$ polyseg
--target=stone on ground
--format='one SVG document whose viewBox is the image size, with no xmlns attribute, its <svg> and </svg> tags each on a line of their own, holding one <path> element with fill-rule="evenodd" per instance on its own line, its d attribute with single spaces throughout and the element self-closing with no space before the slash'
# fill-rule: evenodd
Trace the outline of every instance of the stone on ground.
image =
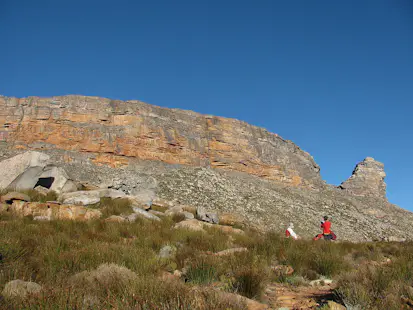
<svg viewBox="0 0 413 310">
<path fill-rule="evenodd" d="M 327 304 L 330 310 L 345 310 L 348 309 L 344 306 L 337 303 L 333 301 L 328 301 L 328 303 Z"/>
<path fill-rule="evenodd" d="M 100 198 L 112 198 L 110 199 L 122 198 L 126 196 L 122 191 L 111 189 L 98 189 L 100 190 L 84 191 L 79 191 L 67 193 L 63 194 L 60 199 L 64 204 L 85 205 L 89 205 L 94 204 L 100 202 Z"/>
<path fill-rule="evenodd" d="M 127 216 L 127 220 L 130 222 L 135 222 L 137 218 L 143 218 L 152 220 L 157 221 L 161 221 L 161 219 L 159 217 L 144 210 L 139 208 L 133 208 L 134 211 L 135 212 Z"/>
<path fill-rule="evenodd" d="M 30 151 L 15 156 L 0 162 L 0 170 L 2 173 L 0 176 L 0 188 L 14 188 L 18 190 L 22 190 L 33 189 L 42 179 L 53 178 L 51 182 L 50 189 L 60 193 L 77 190 L 76 184 L 72 181 L 63 168 L 55 166 L 50 163 L 50 157 L 46 154 L 34 151 Z"/>
<path fill-rule="evenodd" d="M 158 257 L 162 259 L 169 259 L 174 257 L 176 253 L 176 247 L 168 245 L 166 245 L 161 248 L 159 252 Z"/>
<path fill-rule="evenodd" d="M 130 196 L 128 196 L 137 202 L 138 203 L 144 206 L 145 209 L 149 209 L 151 206 L 155 197 L 155 192 L 151 189 L 142 189 L 140 190 L 132 193 L 134 194 Z"/>
<path fill-rule="evenodd" d="M 30 202 L 31 200 L 29 196 L 25 194 L 18 192 L 10 192 L 1 197 L 1 201 L 7 203 L 11 204 L 14 200 L 24 201 L 26 202 Z"/>
<path fill-rule="evenodd" d="M 218 256 L 227 256 L 231 255 L 235 253 L 240 253 L 249 251 L 248 250 L 248 249 L 244 247 L 239 247 L 241 248 L 234 248 L 228 249 L 218 252 L 217 252 L 213 255 Z"/>
<path fill-rule="evenodd" d="M 38 217 L 38 219 L 46 219 L 54 220 L 58 219 L 63 220 L 88 220 L 100 218 L 102 215 L 101 210 L 91 209 L 82 206 L 68 205 L 60 205 L 53 202 L 42 203 L 38 202 L 34 202 L 14 201 L 12 205 L 8 207 L 8 211 L 12 214 L 18 216 L 29 216 Z"/>
<path fill-rule="evenodd" d="M 33 295 L 38 294 L 41 292 L 42 288 L 40 285 L 34 282 L 28 282 L 17 279 L 18 280 L 13 280 L 7 283 L 4 288 L 2 294 L 4 297 L 9 298 L 17 297 L 18 298 L 24 298 L 30 295 Z"/>
<path fill-rule="evenodd" d="M 186 217 L 184 218 L 186 219 L 193 219 L 195 218 L 193 213 L 185 211 L 184 211 L 179 214 L 181 214 Z"/>
<path fill-rule="evenodd" d="M 217 214 L 217 213 L 208 212 L 202 207 L 198 207 L 196 210 L 196 218 L 202 221 L 214 224 L 218 224 L 219 222 L 219 218 Z"/>
<path fill-rule="evenodd" d="M 137 275 L 132 271 L 125 267 L 111 263 L 109 264 L 102 264 L 96 269 L 89 271 L 84 271 L 77 274 L 71 277 L 69 281 L 70 284 L 81 289 L 84 288 L 89 288 L 94 289 L 95 287 L 102 286 L 106 288 L 109 288 L 113 286 L 125 286 L 129 284 L 133 281 L 137 279 Z"/>
<path fill-rule="evenodd" d="M 166 215 L 171 216 L 182 213 L 183 211 L 183 210 L 181 206 L 175 206 L 170 208 L 164 212 L 165 214 Z"/>
<path fill-rule="evenodd" d="M 168 209 L 169 208 L 171 208 L 175 205 L 172 202 L 161 198 L 157 198 L 157 197 L 152 201 L 152 205 L 155 206 Z"/>
<path fill-rule="evenodd" d="M 242 226 L 244 225 L 242 217 L 238 215 L 229 213 L 224 213 L 219 216 L 219 223 L 222 225 L 226 225 L 233 226 L 237 225 L 238 226 Z"/>
<path fill-rule="evenodd" d="M 192 220 L 185 220 L 178 223 L 174 225 L 174 228 L 179 229 L 185 229 L 195 231 L 207 232 L 203 229 L 203 223 L 195 219 L 190 219 Z"/>
<path fill-rule="evenodd" d="M 125 222 L 126 220 L 126 219 L 120 216 L 114 215 L 112 215 L 105 219 L 105 222 L 120 223 Z"/>
</svg>

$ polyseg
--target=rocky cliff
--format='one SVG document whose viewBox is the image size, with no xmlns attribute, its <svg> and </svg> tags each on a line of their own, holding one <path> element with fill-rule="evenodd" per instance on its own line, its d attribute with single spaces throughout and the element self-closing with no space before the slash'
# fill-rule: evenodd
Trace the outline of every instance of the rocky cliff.
<svg viewBox="0 0 413 310">
<path fill-rule="evenodd" d="M 384 179 L 386 175 L 384 171 L 384 165 L 370 157 L 367 157 L 364 161 L 360 162 L 355 168 L 351 177 L 340 185 L 340 189 L 341 188 L 345 190 L 354 195 L 361 196 L 366 196 L 386 198 L 386 185 Z"/>
<path fill-rule="evenodd" d="M 122 101 L 80 96 L 66 96 L 62 97 L 45 98 L 31 97 L 23 99 L 0 97 L 0 124 L 4 128 L 0 133 L 0 139 L 20 149 L 57 149 L 80 152 L 87 152 L 99 154 L 93 161 L 97 164 L 106 164 L 116 167 L 128 164 L 128 157 L 174 164 L 216 168 L 243 172 L 271 180 L 295 186 L 318 186 L 321 182 L 318 167 L 311 156 L 292 143 L 263 129 L 237 120 L 203 115 L 189 111 L 161 108 L 138 101 Z"/>
<path fill-rule="evenodd" d="M 327 185 L 321 179 L 318 166 L 310 155 L 291 142 L 265 130 L 237 120 L 203 115 L 189 111 L 161 108 L 138 101 L 120 101 L 94 97 L 74 96 L 48 98 L 29 97 L 23 99 L 0 97 L 0 159 L 5 159 L 27 150 L 36 150 L 49 154 L 56 165 L 64 168 L 71 178 L 86 186 L 119 189 L 130 195 L 151 191 L 159 197 L 183 204 L 189 204 L 220 212 L 232 212 L 242 216 L 247 222 L 260 228 L 282 231 L 291 220 L 296 223 L 297 233 L 307 236 L 317 234 L 320 217 L 326 214 L 333 217 L 333 227 L 340 239 L 367 240 L 386 237 L 413 238 L 413 232 L 411 228 L 412 214 L 387 202 L 385 195 L 384 172 L 382 164 L 368 158 L 357 166 L 351 178 L 337 187 Z"/>
</svg>

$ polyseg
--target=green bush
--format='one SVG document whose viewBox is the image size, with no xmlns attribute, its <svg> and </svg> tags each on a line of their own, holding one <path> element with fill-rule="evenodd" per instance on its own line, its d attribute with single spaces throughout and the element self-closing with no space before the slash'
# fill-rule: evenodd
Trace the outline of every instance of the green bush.
<svg viewBox="0 0 413 310">
<path fill-rule="evenodd" d="M 187 280 L 192 283 L 197 284 L 206 284 L 211 283 L 218 280 L 218 273 L 216 268 L 214 264 L 210 261 L 206 259 L 201 257 L 192 262 L 188 268 L 186 275 Z"/>
</svg>

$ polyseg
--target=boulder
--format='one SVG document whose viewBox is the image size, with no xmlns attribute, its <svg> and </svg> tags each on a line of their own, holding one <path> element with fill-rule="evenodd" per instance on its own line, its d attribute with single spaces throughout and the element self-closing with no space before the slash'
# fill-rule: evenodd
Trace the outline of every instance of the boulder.
<svg viewBox="0 0 413 310">
<path fill-rule="evenodd" d="M 133 194 L 134 195 L 129 196 L 138 203 L 143 205 L 146 206 L 145 209 L 149 209 L 151 206 L 155 197 L 155 192 L 151 189 L 142 189 L 138 191 L 134 191 Z"/>
<path fill-rule="evenodd" d="M 317 287 L 315 286 L 320 286 L 331 285 L 333 282 L 333 280 L 329 279 L 316 279 L 318 280 L 314 280 L 309 283 L 311 285 L 309 286 Z"/>
<path fill-rule="evenodd" d="M 14 201 L 11 206 L 8 207 L 8 211 L 12 214 L 19 216 L 32 216 L 38 220 L 53 220 L 57 219 L 66 220 L 88 220 L 100 218 L 102 215 L 101 210 L 91 209 L 82 206 L 68 205 L 60 205 L 53 202 L 49 202 L 45 203 L 34 202 Z"/>
<path fill-rule="evenodd" d="M 124 198 L 126 198 L 130 201 L 132 208 L 137 208 L 145 210 L 148 210 L 152 207 L 149 205 L 136 200 L 133 196 L 127 196 Z"/>
<path fill-rule="evenodd" d="M 49 165 L 44 168 L 42 173 L 39 178 L 37 183 L 47 182 L 45 181 L 52 179 L 52 183 L 49 189 L 58 193 L 66 193 L 70 192 L 77 191 L 77 187 L 76 183 L 72 180 L 70 178 L 62 167 L 57 167 L 53 165 Z"/>
<path fill-rule="evenodd" d="M 97 289 L 100 287 L 107 289 L 113 287 L 125 287 L 134 281 L 138 278 L 136 274 L 132 271 L 125 267 L 121 266 L 112 263 L 110 264 L 104 264 L 100 265 L 97 269 L 89 271 L 84 271 L 77 274 L 73 276 L 69 279 L 69 285 L 73 287 L 77 287 L 81 289 Z"/>
<path fill-rule="evenodd" d="M 390 236 L 386 239 L 390 242 L 405 242 L 406 240 L 406 238 L 403 238 L 394 236 Z"/>
<path fill-rule="evenodd" d="M 217 291 L 217 295 L 223 300 L 227 300 L 239 305 L 240 310 L 241 309 L 245 309 L 245 305 L 247 310 L 263 310 L 272 309 L 267 305 L 259 302 L 240 295 L 233 293 L 227 292 Z"/>
<path fill-rule="evenodd" d="M 217 213 L 208 212 L 202 207 L 198 207 L 196 210 L 196 218 L 202 221 L 210 223 L 217 224 L 219 223 L 219 218 L 217 214 Z"/>
<path fill-rule="evenodd" d="M 126 221 L 126 219 L 120 216 L 114 215 L 112 215 L 105 219 L 105 222 L 108 222 L 121 223 Z"/>
<path fill-rule="evenodd" d="M 137 218 L 144 218 L 157 221 L 161 221 L 161 219 L 155 215 L 148 212 L 139 208 L 134 208 L 134 212 L 136 213 L 133 213 L 126 217 L 129 222 L 135 222 Z"/>
<path fill-rule="evenodd" d="M 248 249 L 244 247 L 239 247 L 241 248 L 232 248 L 228 249 L 218 252 L 214 253 L 215 256 L 227 256 L 231 255 L 235 253 L 240 253 L 249 251 L 248 250 Z"/>
<path fill-rule="evenodd" d="M 61 195 L 60 199 L 64 204 L 85 205 L 89 205 L 94 204 L 100 202 L 100 198 L 110 198 L 114 199 L 118 198 L 122 198 L 126 196 L 122 191 L 111 189 L 98 189 L 100 190 L 84 191 L 79 191 L 67 193 Z"/>
<path fill-rule="evenodd" d="M 238 229 L 228 226 L 213 224 L 197 220 L 198 219 L 188 219 L 183 221 L 182 221 L 174 225 L 174 228 L 182 228 L 195 231 L 201 231 L 205 232 L 207 231 L 203 228 L 211 228 L 220 230 L 225 233 L 230 234 L 246 234 L 240 229 Z"/>
<path fill-rule="evenodd" d="M 11 204 L 14 200 L 24 201 L 26 202 L 30 202 L 31 200 L 29 196 L 25 194 L 17 192 L 10 192 L 5 195 L 1 197 L 1 201 L 5 203 Z"/>
<path fill-rule="evenodd" d="M 179 214 L 183 214 L 185 217 L 185 219 L 193 219 L 195 218 L 193 213 L 185 211 L 184 211 Z"/>
<path fill-rule="evenodd" d="M 195 219 L 190 219 L 192 220 L 185 220 L 178 223 L 174 225 L 174 228 L 179 229 L 186 229 L 194 231 L 197 231 L 206 232 L 203 228 L 203 223 Z"/>
<path fill-rule="evenodd" d="M 171 208 L 175 205 L 172 202 L 164 199 L 155 197 L 152 202 L 152 205 L 155 206 L 167 209 L 170 208 Z"/>
<path fill-rule="evenodd" d="M 7 298 L 24 298 L 29 296 L 30 295 L 35 295 L 40 293 L 42 289 L 42 286 L 34 282 L 28 282 L 17 279 L 18 280 L 13 280 L 7 283 L 6 284 L 3 290 L 2 295 Z"/>
<path fill-rule="evenodd" d="M 44 169 L 47 165 L 50 158 L 48 155 L 38 152 L 30 151 L 15 156 L 0 162 L 0 171 L 2 171 L 0 178 L 0 188 L 32 189 L 33 189 Z"/>
<path fill-rule="evenodd" d="M 189 212 L 195 215 L 196 213 L 197 208 L 193 206 L 189 205 L 181 205 L 181 206 L 183 210 L 184 211 Z"/>
<path fill-rule="evenodd" d="M 49 192 L 50 190 L 48 188 L 41 186 L 37 186 L 33 189 L 37 192 L 42 195 L 46 196 Z"/>
<path fill-rule="evenodd" d="M 235 234 L 244 235 L 245 233 L 243 230 L 231 227 L 231 226 L 220 225 L 203 222 L 202 221 L 203 227 L 207 227 L 220 230 L 225 233 L 230 234 Z"/>
<path fill-rule="evenodd" d="M 158 257 L 162 259 L 169 259 L 174 257 L 176 253 L 177 250 L 176 247 L 168 245 L 166 245 L 161 248 L 159 252 Z"/>
<path fill-rule="evenodd" d="M 219 216 L 219 222 L 221 225 L 238 226 L 243 226 L 244 224 L 244 222 L 241 216 L 235 214 L 229 213 L 225 213 L 220 215 Z"/>
<path fill-rule="evenodd" d="M 163 217 L 161 216 L 165 216 L 165 213 L 159 211 L 151 210 L 146 211 L 149 212 L 149 213 L 159 217 L 159 216 Z"/>
<path fill-rule="evenodd" d="M 51 219 L 51 217 L 49 216 L 35 216 L 34 215 L 33 220 L 40 221 L 50 221 Z"/>
<path fill-rule="evenodd" d="M 333 310 L 344 310 L 348 309 L 344 306 L 333 301 L 329 300 L 327 303 L 328 307 L 328 309 Z"/>
<path fill-rule="evenodd" d="M 173 215 L 182 213 L 183 211 L 182 207 L 180 206 L 175 206 L 165 211 L 165 215 L 169 216 L 173 216 Z"/>
<path fill-rule="evenodd" d="M 339 187 L 340 188 L 347 191 L 352 194 L 358 196 L 368 196 L 373 197 L 386 198 L 386 185 L 384 181 L 386 175 L 383 163 L 376 161 L 374 158 L 368 157 L 362 161 L 363 162 L 358 163 L 354 170 L 352 175 L 349 179 L 342 183 Z"/>
<path fill-rule="evenodd" d="M 48 189 L 61 193 L 76 190 L 76 185 L 69 177 L 63 168 L 51 164 L 49 156 L 40 152 L 30 151 L 15 156 L 0 162 L 0 171 L 2 171 L 0 178 L 0 188 L 14 188 L 18 190 L 23 190 L 32 189 L 38 185 L 43 186 L 47 184 Z"/>
</svg>

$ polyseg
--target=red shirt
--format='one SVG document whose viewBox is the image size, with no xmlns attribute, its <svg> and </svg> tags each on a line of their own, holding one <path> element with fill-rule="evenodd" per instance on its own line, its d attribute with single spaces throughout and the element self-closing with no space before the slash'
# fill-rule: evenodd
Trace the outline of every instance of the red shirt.
<svg viewBox="0 0 413 310">
<path fill-rule="evenodd" d="M 331 222 L 327 221 L 325 221 L 325 222 L 321 224 L 321 228 L 323 228 L 323 234 L 327 234 L 327 235 L 331 233 Z"/>
</svg>

